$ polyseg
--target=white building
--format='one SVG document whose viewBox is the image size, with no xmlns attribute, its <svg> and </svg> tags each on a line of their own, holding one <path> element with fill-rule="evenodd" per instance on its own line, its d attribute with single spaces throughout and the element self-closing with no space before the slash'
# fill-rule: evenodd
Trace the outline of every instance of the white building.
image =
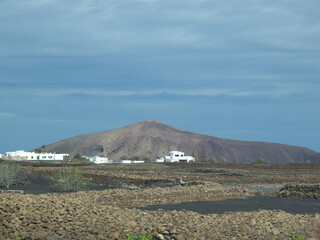
<svg viewBox="0 0 320 240">
<path fill-rule="evenodd" d="M 184 152 L 176 151 L 172 151 L 168 153 L 170 155 L 163 158 L 158 159 L 154 162 L 194 162 L 195 160 L 195 158 L 191 156 L 186 156 L 185 157 Z"/>
<path fill-rule="evenodd" d="M 121 160 L 120 164 L 121 163 L 126 164 L 140 164 L 145 162 L 142 160 Z"/>
<path fill-rule="evenodd" d="M 155 163 L 164 163 L 164 161 L 165 163 L 164 158 L 159 158 L 155 160 Z"/>
<path fill-rule="evenodd" d="M 90 157 L 89 160 L 94 163 L 97 164 L 113 163 L 113 161 L 108 159 L 109 158 L 96 156 L 94 157 Z"/>
<path fill-rule="evenodd" d="M 17 161 L 26 160 L 39 160 L 43 161 L 58 160 L 64 160 L 64 158 L 69 156 L 69 154 L 63 153 L 64 154 L 48 153 L 44 153 L 46 152 L 41 153 L 29 152 L 25 152 L 22 150 L 17 150 L 19 151 L 11 152 L 6 152 L 6 153 L 3 158 L 7 160 L 13 160 Z"/>
<path fill-rule="evenodd" d="M 0 159 L 2 159 L 4 155 L 2 154 L 0 154 Z"/>
<path fill-rule="evenodd" d="M 135 160 L 133 161 L 132 162 L 132 163 L 137 164 L 144 163 L 144 161 L 142 160 Z"/>
<path fill-rule="evenodd" d="M 126 164 L 131 164 L 133 162 L 130 160 L 121 160 L 120 164 L 121 163 Z"/>
</svg>

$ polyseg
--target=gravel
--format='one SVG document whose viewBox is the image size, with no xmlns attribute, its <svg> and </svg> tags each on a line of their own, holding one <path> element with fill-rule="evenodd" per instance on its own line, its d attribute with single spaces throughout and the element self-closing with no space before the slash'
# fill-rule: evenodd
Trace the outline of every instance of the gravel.
<svg viewBox="0 0 320 240">
<path fill-rule="evenodd" d="M 281 239 L 290 240 L 292 234 L 308 239 L 320 239 L 320 213 L 306 212 L 297 212 L 293 214 L 286 209 L 255 209 L 232 212 L 220 206 L 224 213 L 197 212 L 186 210 L 157 210 L 153 211 L 137 209 L 151 205 L 190 204 L 197 205 L 199 201 L 207 202 L 227 200 L 241 206 L 241 199 L 251 198 L 256 195 L 274 195 L 287 198 L 310 198 L 309 190 L 305 188 L 285 189 L 277 193 L 273 192 L 255 192 L 239 186 L 225 188 L 216 182 L 225 184 L 258 185 L 282 186 L 289 182 L 297 182 L 303 184 L 320 183 L 319 166 L 307 164 L 302 165 L 250 164 L 245 165 L 219 164 L 214 165 L 202 164 L 151 164 L 147 165 L 133 165 L 79 166 L 85 176 L 91 178 L 94 183 L 104 185 L 115 182 L 151 188 L 133 190 L 121 189 L 112 189 L 62 194 L 54 193 L 22 194 L 0 193 L 0 239 L 11 240 L 22 234 L 22 239 L 46 239 L 51 240 L 86 239 L 125 239 L 126 232 L 133 234 L 143 233 L 152 235 L 154 239 L 164 239 L 187 240 L 197 238 L 197 240 L 228 239 Z M 53 167 L 39 165 L 26 167 L 29 173 L 35 175 L 52 176 L 59 170 L 59 166 Z M 176 178 L 182 178 L 186 183 L 197 182 L 201 184 L 160 188 L 156 187 L 165 184 L 172 184 Z M 49 190 L 39 183 L 36 190 Z M 304 204 L 300 206 L 296 205 L 297 210 L 305 208 Z M 201 169 L 195 173 L 194 168 Z M 318 196 L 316 191 L 313 196 Z"/>
<path fill-rule="evenodd" d="M 279 210 L 259 210 L 251 212 L 229 212 L 222 214 L 201 214 L 191 211 L 184 210 L 180 211 L 167 211 L 163 210 L 153 211 L 140 210 L 135 208 L 152 204 L 161 204 L 198 201 L 244 198 L 252 195 L 244 187 L 224 188 L 220 184 L 206 183 L 202 185 L 186 187 L 178 186 L 170 188 L 155 188 L 135 190 L 113 189 L 102 191 L 92 191 L 63 194 L 41 194 L 37 195 L 25 194 L 0 194 L 0 239 L 12 239 L 22 234 L 26 239 L 125 239 L 126 231 L 132 234 L 143 233 L 149 233 L 156 239 L 228 239 L 290 239 L 291 234 L 302 236 L 306 238 L 320 238 L 320 214 L 292 214 Z"/>
</svg>

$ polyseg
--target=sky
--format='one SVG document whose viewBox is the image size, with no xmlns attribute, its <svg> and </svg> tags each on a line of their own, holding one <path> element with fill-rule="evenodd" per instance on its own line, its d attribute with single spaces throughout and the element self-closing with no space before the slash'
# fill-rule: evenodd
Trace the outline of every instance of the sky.
<svg viewBox="0 0 320 240">
<path fill-rule="evenodd" d="M 320 152 L 320 31 L 319 0 L 232 0 L 224 1 L 202 0 L 44 0 L 0 0 L 0 153 L 22 149 L 26 151 L 51 143 L 82 134 L 110 130 L 146 120 L 157 120 L 168 125 L 188 131 L 229 139 L 273 142 L 305 147 Z"/>
</svg>

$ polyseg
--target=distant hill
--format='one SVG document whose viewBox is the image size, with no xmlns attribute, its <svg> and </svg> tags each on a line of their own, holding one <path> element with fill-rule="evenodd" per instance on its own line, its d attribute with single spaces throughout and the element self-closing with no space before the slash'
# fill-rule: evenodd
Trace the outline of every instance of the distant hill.
<svg viewBox="0 0 320 240">
<path fill-rule="evenodd" d="M 320 154 L 307 148 L 273 143 L 246 141 L 241 141 L 225 139 L 194 133 L 178 129 L 161 123 L 157 121 L 150 120 L 137 123 L 117 129 L 107 131 L 81 135 L 47 145 L 45 150 L 59 153 L 68 153 L 72 156 L 78 153 L 88 156 L 94 156 L 98 155 L 108 157 L 109 159 L 118 160 L 121 156 L 125 155 L 129 157 L 138 156 L 142 159 L 146 157 L 152 160 L 167 155 L 169 151 L 178 150 L 184 151 L 187 155 L 191 155 L 194 149 L 198 159 L 203 151 L 208 159 L 213 156 L 217 159 L 226 158 L 227 162 L 238 163 L 248 163 L 256 161 L 260 156 L 270 163 L 295 163 L 304 162 L 308 160 L 314 162 L 320 162 Z"/>
</svg>

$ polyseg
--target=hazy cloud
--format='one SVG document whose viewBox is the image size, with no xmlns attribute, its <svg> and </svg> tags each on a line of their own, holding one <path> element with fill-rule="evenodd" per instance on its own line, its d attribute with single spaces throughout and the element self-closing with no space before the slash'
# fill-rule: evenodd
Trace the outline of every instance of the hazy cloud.
<svg viewBox="0 0 320 240">
<path fill-rule="evenodd" d="M 73 95 L 86 95 L 97 96 L 120 97 L 140 95 L 143 96 L 168 95 L 177 96 L 190 96 L 188 97 L 197 96 L 210 97 L 221 96 L 244 97 L 258 96 L 267 98 L 282 97 L 286 97 L 287 95 L 302 94 L 318 94 L 320 88 L 320 84 L 314 85 L 299 83 L 282 83 L 258 82 L 252 84 L 250 91 L 247 87 L 227 88 L 215 88 L 211 87 L 203 88 L 197 88 L 189 89 L 191 88 L 154 89 L 132 90 L 115 90 L 87 88 L 67 88 L 63 89 L 59 88 L 53 88 L 21 89 L 17 88 L 11 89 L 2 89 L 2 94 L 14 95 L 14 94 L 39 97 L 55 97 Z"/>
<path fill-rule="evenodd" d="M 10 118 L 19 116 L 19 114 L 13 113 L 4 112 L 0 112 L 0 117 L 6 118 Z"/>
<path fill-rule="evenodd" d="M 314 146 L 320 136 L 314 136 L 320 129 L 293 126 L 315 126 L 314 122 L 320 122 L 320 114 L 315 111 L 320 99 L 319 70 L 320 58 L 320 35 L 319 0 L 300 1 L 296 0 L 237 0 L 223 1 L 201 0 L 85 0 L 81 1 L 61 0 L 26 0 L 22 1 L 2 0 L 0 4 L 0 94 L 2 98 L 0 105 L 0 116 L 7 125 L 3 129 L 8 133 L 29 131 L 42 133 L 36 125 L 39 120 L 53 134 L 57 134 L 57 130 L 49 127 L 58 122 L 61 127 L 59 138 L 68 137 L 70 133 L 84 132 L 88 127 L 108 124 L 130 123 L 146 118 L 164 120 L 169 108 L 184 109 L 188 114 L 177 116 L 172 123 L 198 127 L 192 131 L 206 132 L 218 130 L 228 131 L 230 125 L 237 127 L 234 138 L 259 140 L 263 133 L 276 137 L 279 133 L 275 130 L 280 122 L 291 134 L 285 143 L 296 144 L 305 141 L 305 145 Z M 76 119 L 80 117 L 86 119 L 86 126 L 75 125 L 73 131 L 69 130 L 69 119 Z M 19 123 L 11 123 L 9 119 L 15 116 L 15 108 L 19 111 Z M 259 131 L 251 127 L 259 111 Z M 286 139 L 283 131 L 280 139 Z M 304 137 L 312 135 L 313 139 Z"/>
<path fill-rule="evenodd" d="M 6 36 L 0 41 L 13 48 L 5 48 L 2 43 L 2 54 L 15 55 L 46 55 L 50 56 L 61 55 L 80 55 L 122 53 L 136 53 L 150 51 L 150 54 L 164 50 L 172 50 L 177 51 L 181 49 L 198 50 L 226 50 L 252 52 L 260 51 L 262 47 L 269 51 L 308 50 L 319 50 L 320 21 L 316 9 L 320 7 L 319 1 L 313 0 L 306 2 L 296 1 L 257 1 L 245 0 L 240 2 L 235 0 L 226 2 L 181 0 L 163 1 L 120 1 L 116 0 L 96 1 L 82 1 L 78 2 L 57 0 L 47 1 L 30 1 L 2 1 L 0 5 L 1 35 Z"/>
</svg>

